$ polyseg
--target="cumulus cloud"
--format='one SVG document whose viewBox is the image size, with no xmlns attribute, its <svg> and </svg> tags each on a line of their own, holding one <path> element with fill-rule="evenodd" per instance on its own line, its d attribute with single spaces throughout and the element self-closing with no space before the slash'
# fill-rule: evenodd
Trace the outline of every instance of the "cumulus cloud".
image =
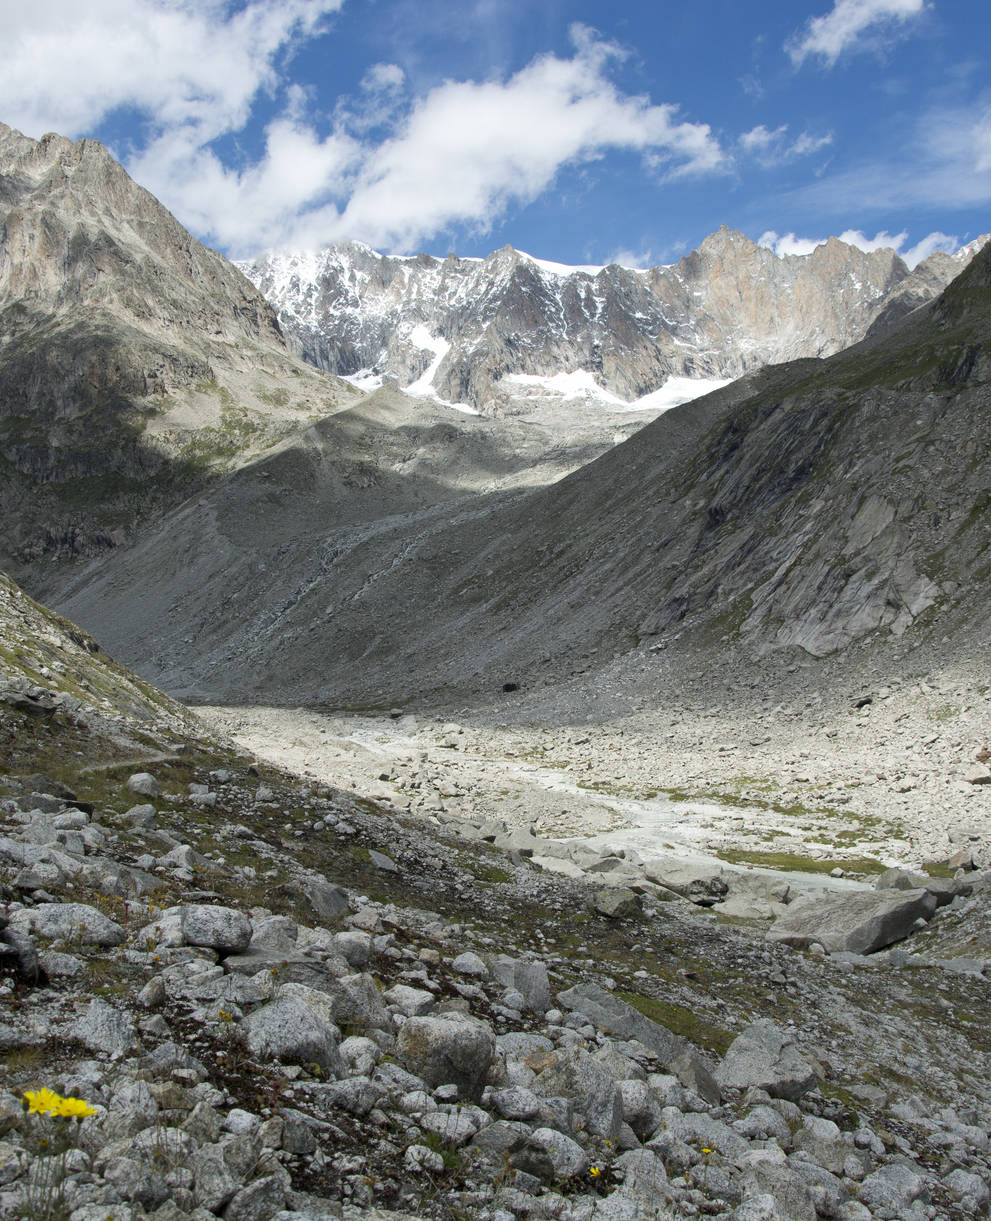
<svg viewBox="0 0 991 1221">
<path fill-rule="evenodd" d="M 885 231 L 879 231 L 872 239 L 860 230 L 848 229 L 839 235 L 839 240 L 869 253 L 882 249 L 893 249 L 911 269 L 937 249 L 952 253 L 959 245 L 959 238 L 937 231 L 931 233 L 909 248 L 903 248 L 908 236 L 907 230 L 893 236 Z M 773 230 L 768 230 L 758 239 L 758 245 L 769 248 L 780 257 L 791 255 L 808 255 L 818 247 L 825 244 L 828 238 L 811 239 L 797 236 L 794 232 L 782 235 Z"/>
<path fill-rule="evenodd" d="M 832 143 L 833 137 L 831 133 L 815 136 L 808 132 L 803 132 L 793 140 L 788 134 L 788 124 L 772 129 L 759 125 L 740 135 L 738 142 L 743 153 L 754 158 L 762 165 L 767 167 L 786 163 L 819 151 Z"/>
<path fill-rule="evenodd" d="M 404 248 L 455 223 L 472 223 L 484 231 L 512 202 L 526 204 L 547 189 L 564 165 L 592 162 L 612 148 L 639 151 L 648 167 L 666 178 L 715 171 L 725 156 L 708 126 L 679 120 L 676 107 L 621 93 L 607 76 L 608 65 L 618 50 L 580 27 L 574 31 L 575 53 L 570 59 L 544 54 L 506 80 L 446 82 L 415 103 L 404 123 L 390 139 L 368 152 L 333 236 L 363 236 L 368 242 Z"/>
<path fill-rule="evenodd" d="M 0 113 L 33 136 L 51 128 L 71 136 L 90 131 L 119 108 L 137 114 L 143 133 L 125 160 L 128 170 L 202 236 L 234 254 L 249 254 L 270 245 L 316 245 L 352 237 L 395 250 L 407 250 L 460 224 L 484 232 L 513 205 L 525 205 L 547 190 L 564 167 L 591 164 L 614 149 L 637 153 L 647 173 L 662 181 L 721 170 L 727 158 L 707 124 L 683 120 L 676 107 L 622 91 L 611 79 L 612 66 L 628 53 L 586 26 L 573 25 L 571 55 L 540 55 L 514 74 L 480 81 L 449 79 L 414 98 L 404 69 L 394 63 L 376 63 L 367 70 L 357 90 L 321 118 L 306 91 L 288 85 L 285 63 L 305 40 L 321 32 L 344 0 L 249 0 L 235 12 L 227 0 L 94 0 L 82 9 L 66 0 L 39 0 L 25 15 L 9 19 L 5 30 L 6 68 L 0 82 Z M 264 129 L 262 153 L 249 160 L 229 148 L 258 116 L 262 98 L 277 112 Z"/>
<path fill-rule="evenodd" d="M 0 77 L 0 110 L 6 121 L 35 137 L 51 129 L 69 137 L 85 133 L 119 107 L 134 108 L 156 128 L 190 127 L 203 142 L 244 126 L 257 93 L 277 86 L 277 56 L 293 40 L 314 36 L 344 0 L 251 0 L 235 13 L 221 0 L 90 0 L 83 6 L 71 0 L 38 0 L 27 6 L 6 6 L 4 17 L 4 70 Z"/>
<path fill-rule="evenodd" d="M 819 56 L 831 67 L 847 51 L 861 49 L 866 45 L 876 46 L 878 29 L 890 29 L 922 14 L 926 7 L 926 0 L 836 0 L 833 9 L 826 15 L 811 19 L 803 31 L 795 35 L 786 43 L 785 48 L 795 65 L 800 65 L 808 56 Z"/>
</svg>

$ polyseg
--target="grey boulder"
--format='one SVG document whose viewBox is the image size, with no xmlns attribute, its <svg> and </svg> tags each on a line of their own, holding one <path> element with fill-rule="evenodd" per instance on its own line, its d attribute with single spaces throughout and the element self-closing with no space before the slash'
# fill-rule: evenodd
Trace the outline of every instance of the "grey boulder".
<svg viewBox="0 0 991 1221">
<path fill-rule="evenodd" d="M 803 1059 L 793 1041 L 771 1021 L 762 1018 L 745 1029 L 731 1044 L 722 1063 L 715 1069 L 715 1078 L 721 1089 L 731 1088 L 746 1089 L 752 1087 L 762 1089 L 772 1096 L 794 1101 L 815 1087 L 815 1076 L 809 1064 Z"/>
<path fill-rule="evenodd" d="M 908 890 L 886 889 L 836 893 L 804 897 L 794 902 L 778 918 L 767 934 L 767 939 L 804 949 L 816 941 L 829 952 L 848 952 L 866 954 L 903 939 L 913 931 L 916 920 L 929 918 L 938 904 L 935 895 L 924 889 Z"/>
<path fill-rule="evenodd" d="M 181 929 L 185 944 L 213 949 L 223 954 L 238 954 L 247 949 L 252 936 L 251 922 L 244 914 L 232 908 L 200 904 L 183 906 L 181 916 Z"/>
<path fill-rule="evenodd" d="M 316 1064 L 337 1077 L 344 1077 L 345 1071 L 338 1049 L 337 1031 L 331 1023 L 300 1000 L 291 996 L 281 998 L 255 1011 L 245 1018 L 240 1027 L 242 1036 L 249 1050 L 260 1058 L 271 1059 L 293 1064 Z"/>
<path fill-rule="evenodd" d="M 121 944 L 125 939 L 125 930 L 99 910 L 86 904 L 76 903 L 51 903 L 13 912 L 10 917 L 10 926 L 42 937 L 107 947 Z"/>
<path fill-rule="evenodd" d="M 495 1037 L 486 1023 L 459 1014 L 411 1017 L 400 1028 L 397 1040 L 397 1058 L 401 1065 L 433 1087 L 445 1084 L 456 1084 L 460 1098 L 476 1100 L 480 1098 L 495 1052 Z"/>
</svg>

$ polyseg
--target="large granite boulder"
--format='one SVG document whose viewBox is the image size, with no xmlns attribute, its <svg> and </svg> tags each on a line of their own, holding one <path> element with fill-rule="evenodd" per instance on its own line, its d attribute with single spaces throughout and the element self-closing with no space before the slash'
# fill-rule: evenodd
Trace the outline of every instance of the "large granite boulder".
<svg viewBox="0 0 991 1221">
<path fill-rule="evenodd" d="M 772 1096 L 795 1101 L 815 1086 L 815 1077 L 812 1068 L 802 1057 L 792 1039 L 768 1019 L 760 1019 L 746 1028 L 731 1044 L 722 1063 L 716 1069 L 715 1078 L 721 1088 L 762 1089 Z"/>
<path fill-rule="evenodd" d="M 925 889 L 904 890 L 886 889 L 828 893 L 820 892 L 797 899 L 777 919 L 767 934 L 767 940 L 781 942 L 797 948 L 805 948 L 817 941 L 829 952 L 845 951 L 866 954 L 901 940 L 911 933 L 918 919 L 927 920 L 936 908 L 938 899 Z"/>
</svg>

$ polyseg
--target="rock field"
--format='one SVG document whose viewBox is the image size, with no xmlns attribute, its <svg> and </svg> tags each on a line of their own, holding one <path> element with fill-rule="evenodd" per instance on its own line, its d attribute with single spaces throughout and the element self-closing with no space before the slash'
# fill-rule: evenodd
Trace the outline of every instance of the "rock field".
<svg viewBox="0 0 991 1221">
<path fill-rule="evenodd" d="M 673 849 L 617 844 L 623 809 L 596 788 L 583 811 L 570 790 L 549 788 L 540 837 L 521 818 L 540 767 L 562 778 L 583 758 L 590 782 L 615 786 L 628 775 L 613 760 L 647 760 L 646 722 L 509 732 L 478 717 L 473 728 L 398 715 L 312 726 L 280 713 L 282 768 L 203 730 L 200 720 L 104 657 L 92 639 L 0 581 L 4 647 L 0 692 L 0 1100 L 0 1216 L 127 1221 L 475 1220 L 633 1221 L 699 1215 L 729 1221 L 932 1221 L 976 1216 L 988 1207 L 991 1057 L 986 1021 L 991 953 L 991 871 L 983 869 L 987 838 L 967 840 L 955 864 L 922 872 L 848 860 L 842 876 L 753 869 L 703 852 L 726 812 L 703 813 Z M 383 801 L 353 790 L 299 773 L 321 767 L 319 727 L 368 768 L 374 756 Z M 463 807 L 427 779 L 448 775 L 434 759 L 475 759 Z M 963 711 L 933 757 L 962 765 L 978 723 Z M 777 711 L 774 750 L 796 750 L 793 726 Z M 703 778 L 716 789 L 725 776 L 710 749 Z M 497 775 L 510 775 L 501 807 L 486 804 Z M 909 696 L 875 692 L 879 711 Z"/>
</svg>

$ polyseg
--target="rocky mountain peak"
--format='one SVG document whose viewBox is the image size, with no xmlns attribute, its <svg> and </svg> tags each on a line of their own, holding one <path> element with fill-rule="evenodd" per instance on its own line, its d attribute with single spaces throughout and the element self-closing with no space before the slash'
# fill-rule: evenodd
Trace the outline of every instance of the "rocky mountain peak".
<svg viewBox="0 0 991 1221">
<path fill-rule="evenodd" d="M 882 313 L 890 326 L 909 309 L 937 294 L 960 269 L 961 261 L 934 258 L 916 275 L 893 250 L 863 251 L 833 237 L 808 255 L 779 256 L 724 225 L 676 264 L 639 271 L 621 267 L 568 267 L 547 262 L 507 246 L 481 259 L 382 256 L 350 242 L 315 254 L 271 254 L 240 266 L 277 309 L 283 329 L 308 362 L 376 386 L 386 376 L 419 393 L 495 415 L 519 409 L 521 378 L 527 379 L 527 409 L 538 391 L 548 403 L 563 399 L 553 380 L 566 376 L 604 406 L 632 405 L 676 379 L 697 379 L 704 389 L 765 364 L 807 356 L 827 356 L 861 339 Z"/>
<path fill-rule="evenodd" d="M 9 476 L 0 492 L 0 509 L 29 504 L 0 546 L 1 559 L 17 568 L 19 557 L 108 546 L 131 521 L 148 494 L 172 496 L 220 459 L 248 453 L 300 422 L 324 414 L 351 391 L 300 363 L 286 346 L 273 310 L 254 286 L 225 259 L 196 240 L 95 141 L 48 136 L 36 142 L 0 124 L 0 438 Z M 103 519 L 99 530 L 92 529 L 92 513 Z"/>
</svg>

